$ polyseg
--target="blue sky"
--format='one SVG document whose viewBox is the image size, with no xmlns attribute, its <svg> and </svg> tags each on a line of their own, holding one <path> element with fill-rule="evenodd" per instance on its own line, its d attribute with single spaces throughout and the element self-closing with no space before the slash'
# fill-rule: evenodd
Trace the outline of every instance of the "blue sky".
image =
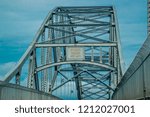
<svg viewBox="0 0 150 117">
<path fill-rule="evenodd" d="M 119 24 L 120 32 L 120 36 L 122 44 L 122 49 L 126 66 L 127 67 L 128 67 L 134 58 L 139 49 L 145 40 L 146 39 L 147 31 L 147 5 L 146 7 L 147 0 L 10 0 L 0 0 L 0 79 L 3 79 L 3 76 L 11 69 L 12 69 L 23 54 L 29 45 L 33 38 L 36 32 L 42 23 L 42 22 L 50 10 L 57 6 L 92 6 L 111 5 L 115 5 L 117 12 Z"/>
</svg>

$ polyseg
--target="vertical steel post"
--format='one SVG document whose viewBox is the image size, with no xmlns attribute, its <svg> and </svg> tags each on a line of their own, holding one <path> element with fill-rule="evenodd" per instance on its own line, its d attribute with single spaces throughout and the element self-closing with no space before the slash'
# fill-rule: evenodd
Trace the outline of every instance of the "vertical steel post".
<svg viewBox="0 0 150 117">
<path fill-rule="evenodd" d="M 20 77 L 21 73 L 21 69 L 16 75 L 16 84 L 20 85 L 20 79 L 21 75 Z"/>
<path fill-rule="evenodd" d="M 28 87 L 31 88 L 36 88 L 35 86 L 36 84 L 35 85 L 35 80 L 36 80 L 34 71 L 36 66 L 36 64 L 35 57 L 36 59 L 35 55 L 35 51 L 32 51 L 31 56 L 30 54 L 29 60 L 28 73 Z M 36 83 L 37 83 L 37 82 L 36 81 Z"/>
<path fill-rule="evenodd" d="M 102 47 L 100 47 L 100 63 L 102 63 L 103 56 L 102 53 L 103 55 L 102 51 Z"/>
<path fill-rule="evenodd" d="M 41 73 L 41 90 L 45 92 L 45 85 L 46 75 L 45 70 L 42 70 Z M 45 63 L 45 48 L 41 48 L 41 65 L 44 65 Z M 44 42 L 45 40 L 45 29 L 42 33 L 41 38 L 41 42 Z"/>
</svg>

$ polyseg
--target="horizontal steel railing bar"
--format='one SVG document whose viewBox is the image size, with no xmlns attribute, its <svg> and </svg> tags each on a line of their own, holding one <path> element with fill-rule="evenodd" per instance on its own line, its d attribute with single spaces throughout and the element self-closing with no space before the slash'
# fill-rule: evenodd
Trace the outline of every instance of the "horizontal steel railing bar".
<svg viewBox="0 0 150 117">
<path fill-rule="evenodd" d="M 113 42 L 111 43 L 86 43 L 82 44 L 84 43 L 80 44 L 82 43 L 74 44 L 56 44 L 42 43 L 37 43 L 36 42 L 35 47 L 39 48 L 44 47 L 94 47 L 92 46 L 97 47 L 113 47 L 117 46 L 117 43 Z"/>
<path fill-rule="evenodd" d="M 112 9 L 112 6 L 60 6 L 57 8 L 64 9 L 71 9 L 75 8 L 76 9 L 80 9 L 80 8 L 82 9 L 85 8 L 83 9 L 88 8 L 92 8 L 97 9 L 95 8 L 101 9 L 105 9 L 103 8 L 108 9 Z"/>
<path fill-rule="evenodd" d="M 88 71 L 96 71 L 94 72 L 103 71 L 107 71 L 107 69 L 103 69 L 105 68 L 101 69 L 103 68 L 99 69 L 88 69 Z M 70 69 L 60 69 L 59 71 L 64 72 L 68 71 L 66 72 L 72 72 L 74 70 Z M 82 71 L 80 68 L 79 70 L 75 70 L 78 71 Z"/>
<path fill-rule="evenodd" d="M 73 11 L 75 12 L 69 11 L 71 12 L 67 11 L 63 11 L 55 13 L 55 12 L 52 14 L 66 14 L 64 13 L 73 14 L 78 14 L 76 13 L 81 14 L 79 13 L 84 14 L 94 14 L 92 13 L 99 14 L 101 12 L 102 13 L 106 13 L 111 12 L 110 9 L 106 10 L 102 10 L 104 9 L 100 10 L 94 11 L 87 10 L 89 11 Z"/>
<path fill-rule="evenodd" d="M 97 23 L 93 24 L 95 23 L 91 24 L 93 23 L 89 24 L 88 23 L 86 24 L 51 24 L 50 27 L 77 27 L 75 26 L 80 27 L 89 26 L 87 27 L 92 26 L 109 26 L 114 24 L 106 23 Z M 46 27 L 48 27 L 47 25 Z"/>
</svg>

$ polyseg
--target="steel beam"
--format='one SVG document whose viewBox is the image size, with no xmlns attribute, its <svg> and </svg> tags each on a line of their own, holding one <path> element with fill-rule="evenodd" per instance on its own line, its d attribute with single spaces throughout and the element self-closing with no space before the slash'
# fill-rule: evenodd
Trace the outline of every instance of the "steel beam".
<svg viewBox="0 0 150 117">
<path fill-rule="evenodd" d="M 114 42 L 110 42 L 112 43 L 83 43 L 69 44 L 58 44 L 44 43 L 39 43 L 35 44 L 35 47 L 39 48 L 43 47 L 47 48 L 45 47 L 92 47 L 90 46 L 95 47 L 115 47 L 118 45 Z"/>
<path fill-rule="evenodd" d="M 108 69 L 114 71 L 117 69 L 113 67 L 105 64 L 95 63 L 95 62 L 81 61 L 67 61 L 65 62 L 54 63 L 42 66 L 36 68 L 35 72 L 38 72 L 44 69 L 51 68 L 49 67 L 57 66 L 65 64 L 87 64 L 95 66 L 104 67 L 102 68 Z"/>
</svg>

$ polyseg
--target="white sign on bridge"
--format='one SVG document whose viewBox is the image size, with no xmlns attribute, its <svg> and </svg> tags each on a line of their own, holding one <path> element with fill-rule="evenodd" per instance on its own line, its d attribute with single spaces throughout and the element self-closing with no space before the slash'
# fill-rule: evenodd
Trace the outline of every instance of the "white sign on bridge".
<svg viewBox="0 0 150 117">
<path fill-rule="evenodd" d="M 84 52 L 84 48 L 78 47 L 68 47 L 66 48 L 67 52 L 67 60 L 84 60 L 85 58 Z"/>
</svg>

